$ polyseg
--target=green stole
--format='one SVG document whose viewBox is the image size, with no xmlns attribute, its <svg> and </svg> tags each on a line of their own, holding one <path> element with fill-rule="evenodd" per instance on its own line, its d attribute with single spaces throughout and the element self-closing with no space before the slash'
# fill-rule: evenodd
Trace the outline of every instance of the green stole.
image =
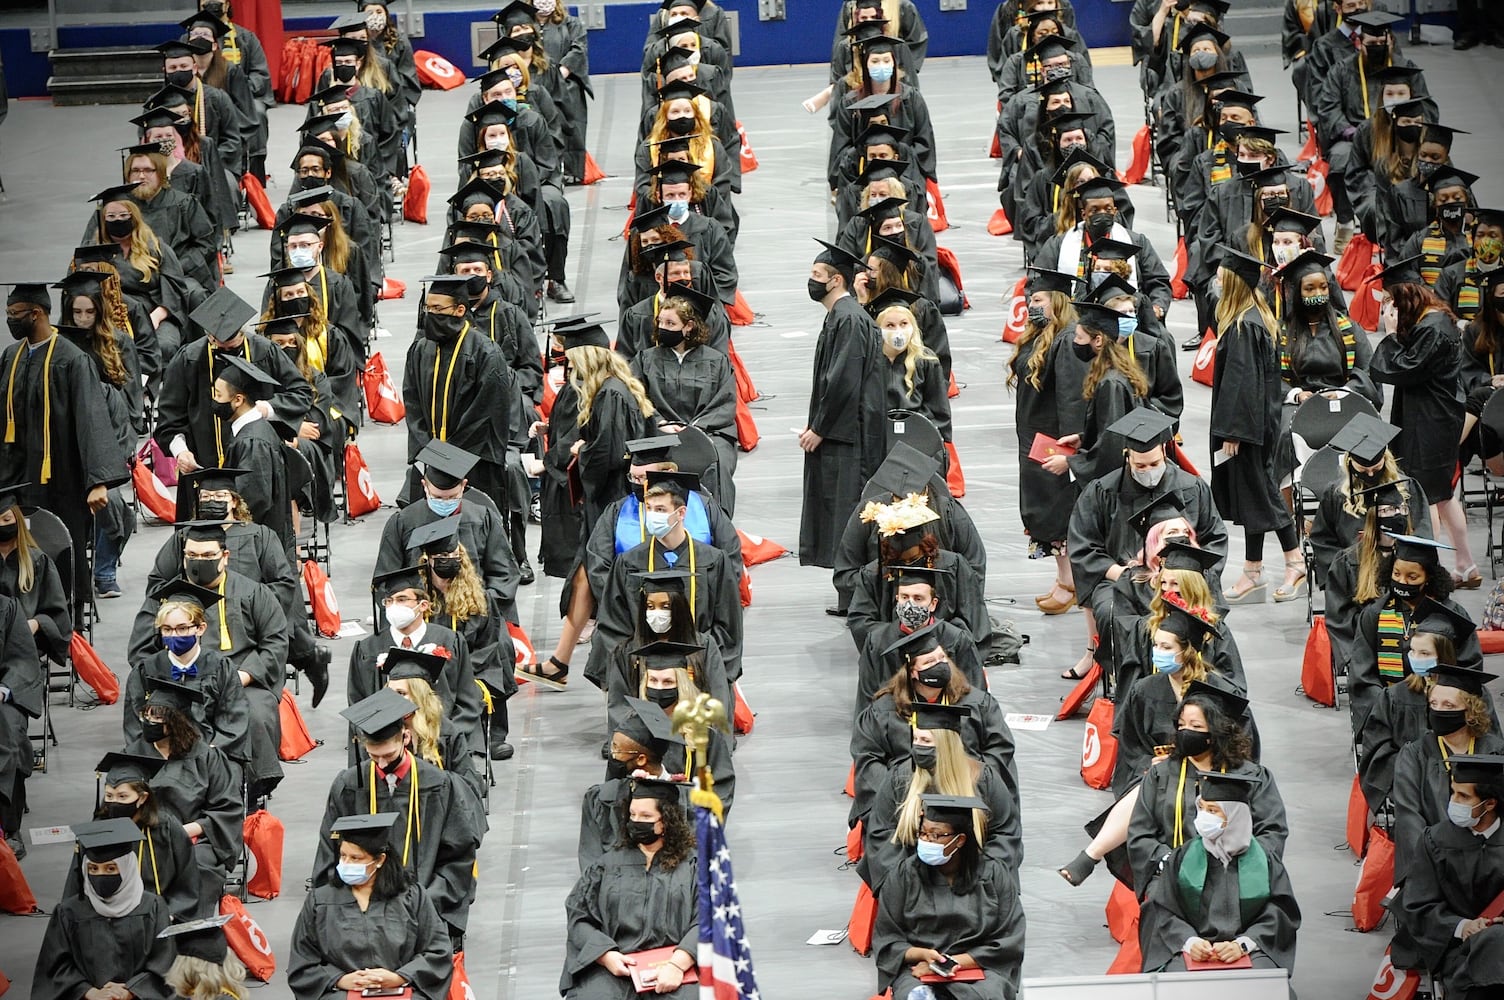
<svg viewBox="0 0 1504 1000">
<path fill-rule="evenodd" d="M 1268 859 L 1257 838 L 1251 840 L 1248 848 L 1237 860 L 1241 930 L 1252 924 L 1269 900 L 1271 891 Z M 1202 915 L 1202 896 L 1207 876 L 1208 854 L 1202 841 L 1198 839 L 1189 844 L 1181 860 L 1177 876 L 1177 891 L 1189 922 L 1194 924 Z"/>
</svg>

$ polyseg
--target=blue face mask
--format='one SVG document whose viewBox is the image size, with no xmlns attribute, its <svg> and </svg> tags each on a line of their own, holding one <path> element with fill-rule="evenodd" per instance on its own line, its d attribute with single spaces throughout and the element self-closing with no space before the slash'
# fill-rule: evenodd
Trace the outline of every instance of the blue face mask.
<svg viewBox="0 0 1504 1000">
<path fill-rule="evenodd" d="M 449 517 L 458 510 L 460 503 L 460 498 L 439 499 L 427 496 L 426 501 L 427 505 L 432 512 L 441 517 Z"/>
<path fill-rule="evenodd" d="M 643 525 L 645 530 L 654 537 L 661 540 L 672 531 L 672 515 L 668 513 L 649 511 L 645 511 L 643 515 Z"/>
<path fill-rule="evenodd" d="M 1119 317 L 1118 324 L 1120 337 L 1126 337 L 1135 333 L 1138 328 L 1138 319 L 1137 315 L 1125 315 Z"/>
<path fill-rule="evenodd" d="M 1471 829 L 1477 824 L 1477 818 L 1473 813 L 1473 808 L 1466 805 L 1449 800 L 1447 807 L 1447 815 L 1450 822 L 1457 827 L 1464 829 Z"/>
<path fill-rule="evenodd" d="M 922 863 L 932 866 L 939 866 L 944 864 L 948 859 L 945 854 L 946 844 L 932 842 L 920 839 L 916 843 L 916 850 L 917 856 Z"/>
<path fill-rule="evenodd" d="M 317 256 L 311 248 L 301 248 L 288 249 L 288 262 L 290 266 L 306 270 L 313 268 L 317 263 Z"/>
<path fill-rule="evenodd" d="M 360 885 L 368 879 L 368 867 L 365 863 L 353 862 L 338 862 L 337 867 L 337 873 L 342 882 L 351 886 Z"/>
<path fill-rule="evenodd" d="M 168 651 L 180 657 L 190 652 L 195 646 L 199 640 L 197 635 L 170 635 L 162 637 L 162 643 Z"/>
<path fill-rule="evenodd" d="M 1152 652 L 1152 664 L 1157 673 L 1174 673 L 1179 671 L 1183 665 L 1178 661 L 1176 654 L 1172 651 L 1155 648 Z"/>
<path fill-rule="evenodd" d="M 687 217 L 689 213 L 689 205 L 687 201 L 673 200 L 664 202 L 667 207 L 667 214 L 670 220 L 676 223 L 683 222 Z"/>
<path fill-rule="evenodd" d="M 515 111 L 518 107 L 518 100 L 514 97 L 512 98 L 504 98 L 501 102 L 508 110 Z"/>
<path fill-rule="evenodd" d="M 1422 677 L 1427 676 L 1438 662 L 1438 656 L 1419 656 L 1413 653 L 1408 655 L 1412 674 Z"/>
<path fill-rule="evenodd" d="M 868 72 L 869 76 L 873 82 L 881 83 L 885 83 L 891 80 L 894 74 L 894 66 L 890 65 L 880 65 L 878 66 L 870 67 Z"/>
</svg>

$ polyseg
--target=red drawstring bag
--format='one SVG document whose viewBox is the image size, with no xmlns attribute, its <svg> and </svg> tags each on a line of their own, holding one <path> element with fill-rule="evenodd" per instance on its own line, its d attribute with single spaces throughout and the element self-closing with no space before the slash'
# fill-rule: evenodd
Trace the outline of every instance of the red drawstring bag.
<svg viewBox="0 0 1504 1000">
<path fill-rule="evenodd" d="M 1122 942 L 1112 964 L 1106 970 L 1106 975 L 1127 975 L 1138 974 L 1143 971 L 1143 962 L 1139 939 L 1139 917 L 1135 916 L 1132 921 L 1130 933 Z"/>
<path fill-rule="evenodd" d="M 276 970 L 276 961 L 274 952 L 267 936 L 257 922 L 250 916 L 241 900 L 232 895 L 226 895 L 221 898 L 219 913 L 234 918 L 223 926 L 230 947 L 245 966 L 250 975 L 263 982 L 270 982 Z"/>
<path fill-rule="evenodd" d="M 1382 283 L 1379 277 L 1382 266 L 1376 263 L 1368 266 L 1368 273 L 1355 290 L 1349 305 L 1349 317 L 1358 325 L 1370 333 L 1377 332 L 1380 320 L 1380 297 L 1382 293 Z"/>
<path fill-rule="evenodd" d="M 1151 135 L 1149 126 L 1145 124 L 1137 131 L 1132 142 L 1132 160 L 1126 172 L 1120 173 L 1120 178 L 1124 184 L 1134 185 L 1141 183 L 1148 174 L 1151 156 Z"/>
<path fill-rule="evenodd" d="M 1113 720 L 1115 712 L 1114 703 L 1110 698 L 1098 697 L 1088 714 L 1085 727 L 1080 773 L 1087 786 L 1098 789 L 1108 789 L 1111 785 L 1118 749 L 1118 741 L 1112 735 Z"/>
<path fill-rule="evenodd" d="M 939 271 L 950 279 L 955 286 L 961 299 L 963 310 L 970 308 L 969 300 L 966 296 L 958 261 L 954 253 L 946 247 L 937 247 L 936 252 Z"/>
<path fill-rule="evenodd" d="M 1369 829 L 1369 813 L 1365 795 L 1362 789 L 1359 777 L 1355 774 L 1351 786 L 1347 811 L 1345 832 L 1347 845 L 1354 855 L 1361 858 L 1367 849 Z"/>
<path fill-rule="evenodd" d="M 340 610 L 330 579 L 317 561 L 308 558 L 303 565 L 303 582 L 309 600 L 312 605 L 315 619 L 319 633 L 326 638 L 336 638 L 341 626 Z"/>
<path fill-rule="evenodd" d="M 865 956 L 871 953 L 873 931 L 877 913 L 877 901 L 867 884 L 862 882 L 848 924 L 848 940 L 858 954 Z"/>
<path fill-rule="evenodd" d="M 131 464 L 131 473 L 133 489 L 138 500 L 152 515 L 162 522 L 171 524 L 176 522 L 176 494 L 174 489 L 164 484 L 138 456 Z"/>
<path fill-rule="evenodd" d="M 855 764 L 853 762 L 849 770 L 847 779 L 843 789 L 843 794 L 848 797 L 854 798 L 855 790 Z"/>
<path fill-rule="evenodd" d="M 1056 721 L 1065 721 L 1071 718 L 1076 714 L 1100 681 L 1102 676 L 1102 667 L 1094 661 L 1086 674 L 1063 700 L 1061 708 L 1057 714 Z"/>
<path fill-rule="evenodd" d="M 446 1000 L 476 1000 L 476 995 L 472 987 L 465 967 L 463 950 L 453 954 L 453 968 L 448 990 Z"/>
<path fill-rule="evenodd" d="M 1381 923 L 1386 913 L 1384 902 L 1393 887 L 1394 865 L 1394 845 L 1388 834 L 1381 827 L 1370 827 L 1368 850 L 1362 863 L 1353 901 L 1352 910 L 1355 929 L 1366 934 Z"/>
<path fill-rule="evenodd" d="M 741 529 L 737 529 L 742 548 L 742 557 L 744 566 L 750 567 L 774 560 L 788 554 L 788 550 L 780 545 L 761 536 L 750 534 Z"/>
<path fill-rule="evenodd" d="M 405 283 L 395 278 L 388 276 L 383 278 L 381 289 L 377 296 L 379 300 L 393 300 L 405 297 L 406 291 Z"/>
<path fill-rule="evenodd" d="M 728 355 L 737 383 L 738 397 L 749 403 L 758 399 L 759 393 L 737 351 L 734 344 L 730 342 Z"/>
<path fill-rule="evenodd" d="M 1316 211 L 1322 218 L 1334 214 L 1334 199 L 1328 185 L 1328 179 L 1330 172 L 1330 164 L 1323 158 L 1317 158 L 1307 169 L 1306 178 L 1312 190 Z"/>
<path fill-rule="evenodd" d="M 635 214 L 636 191 L 634 190 L 629 197 L 628 212 L 622 231 L 622 238 L 630 238 L 631 227 Z"/>
<path fill-rule="evenodd" d="M 1174 256 L 1176 267 L 1172 281 L 1172 295 L 1175 300 L 1182 300 L 1188 298 L 1190 294 L 1189 289 L 1184 280 L 1188 265 L 1188 253 L 1184 236 L 1178 240 Z"/>
<path fill-rule="evenodd" d="M 0 971 L 0 997 L 3 997 L 9 990 L 11 986 L 11 981 L 6 977 L 4 973 Z"/>
<path fill-rule="evenodd" d="M 1199 477 L 1200 473 L 1180 444 L 1172 438 L 1169 442 L 1166 449 L 1167 457 L 1190 475 L 1194 477 Z"/>
<path fill-rule="evenodd" d="M 740 575 L 738 588 L 740 603 L 743 608 L 751 607 L 752 602 L 752 594 L 750 582 L 750 575 L 744 571 Z"/>
<path fill-rule="evenodd" d="M 948 377 L 947 398 L 955 398 L 960 395 L 960 389 L 956 381 L 953 370 Z"/>
<path fill-rule="evenodd" d="M 727 317 L 732 326 L 750 326 L 754 322 L 755 316 L 739 289 L 734 294 L 734 300 L 732 305 L 726 309 Z"/>
<path fill-rule="evenodd" d="M 1305 696 L 1317 703 L 1327 707 L 1336 707 L 1336 698 L 1331 647 L 1324 614 L 1313 615 L 1312 624 L 1304 647 L 1301 670 L 1301 686 Z"/>
<path fill-rule="evenodd" d="M 999 237 L 1013 234 L 1013 225 L 1006 212 L 1002 207 L 993 212 L 987 225 L 987 230 L 990 235 Z"/>
<path fill-rule="evenodd" d="M 1113 939 L 1121 944 L 1131 937 L 1135 937 L 1140 914 L 1140 906 L 1134 891 L 1120 881 L 1114 880 L 1112 891 L 1105 906 L 1105 915 L 1108 929 Z M 1130 931 L 1136 932 L 1130 935 Z"/>
<path fill-rule="evenodd" d="M 1349 241 L 1338 261 L 1335 270 L 1335 275 L 1341 288 L 1348 291 L 1354 291 L 1366 276 L 1373 261 L 1375 246 L 1363 233 L 1355 233 Z"/>
<path fill-rule="evenodd" d="M 507 621 L 507 629 L 514 646 L 515 666 L 532 666 L 537 664 L 537 656 L 530 638 L 521 626 Z"/>
<path fill-rule="evenodd" d="M 427 224 L 427 206 L 431 185 L 425 168 L 421 164 L 412 166 L 408 176 L 408 186 L 402 209 L 404 219 L 419 224 Z"/>
<path fill-rule="evenodd" d="M 942 195 L 937 183 L 933 180 L 927 178 L 926 183 L 927 209 L 926 214 L 933 231 L 939 233 L 949 228 Z"/>
<path fill-rule="evenodd" d="M 743 124 L 738 120 L 735 124 L 740 142 L 740 157 L 741 171 L 744 175 L 753 172 L 758 169 L 759 163 L 747 137 Z"/>
<path fill-rule="evenodd" d="M 413 55 L 416 72 L 422 86 L 443 90 L 452 90 L 466 83 L 466 75 L 446 59 L 435 53 L 424 50 L 415 50 Z"/>
<path fill-rule="evenodd" d="M 345 453 L 346 513 L 349 518 L 359 518 L 380 508 L 381 500 L 374 487 L 369 470 L 357 444 L 352 441 L 346 444 Z"/>
<path fill-rule="evenodd" d="M 362 371 L 361 379 L 368 413 L 375 422 L 387 424 L 399 424 L 405 419 L 405 407 L 382 354 L 378 351 L 372 355 Z"/>
<path fill-rule="evenodd" d="M 1313 123 L 1307 122 L 1303 124 L 1308 137 L 1298 155 L 1297 162 L 1308 163 L 1313 161 L 1320 155 L 1316 132 Z"/>
<path fill-rule="evenodd" d="M 953 497 L 961 497 L 965 495 L 965 480 L 958 454 L 952 441 L 944 443 L 949 460 L 946 478 L 948 488 Z"/>
<path fill-rule="evenodd" d="M 0 909 L 12 914 L 25 915 L 39 912 L 36 899 L 28 883 L 12 848 L 0 839 Z M 5 830 L 7 836 L 20 837 L 21 831 Z"/>
<path fill-rule="evenodd" d="M 592 185 L 606 178 L 606 175 L 590 153 L 586 151 L 584 155 L 584 175 L 581 181 L 582 185 Z"/>
<path fill-rule="evenodd" d="M 290 691 L 284 688 L 279 703 L 280 736 L 279 759 L 286 762 L 300 760 L 320 744 L 311 736 L 304 719 Z"/>
<path fill-rule="evenodd" d="M 284 837 L 285 832 L 282 822 L 263 808 L 247 816 L 243 826 L 244 843 L 247 849 L 246 892 L 264 899 L 275 899 L 281 892 Z"/>
<path fill-rule="evenodd" d="M 849 830 L 846 840 L 846 855 L 848 864 L 856 864 L 864 855 L 864 823 L 861 819 Z"/>
<path fill-rule="evenodd" d="M 112 705 L 118 701 L 120 693 L 119 681 L 117 676 L 82 634 L 74 632 L 69 643 L 69 657 L 80 679 L 95 693 L 101 704 Z"/>
<path fill-rule="evenodd" d="M 999 159 L 1002 155 L 999 134 L 995 124 L 992 134 L 989 150 L 989 158 L 994 159 Z M 996 112 L 1000 116 L 1002 108 L 1002 102 L 998 101 L 996 105 Z"/>
<path fill-rule="evenodd" d="M 734 701 L 733 726 L 735 734 L 744 735 L 750 734 L 753 730 L 755 719 L 755 713 L 751 710 L 744 697 L 738 683 L 734 683 L 733 687 Z"/>
<path fill-rule="evenodd" d="M 1204 333 L 1202 342 L 1194 357 L 1192 365 L 1192 379 L 1196 382 L 1210 388 L 1214 385 L 1217 338 L 1213 332 L 1209 330 Z"/>
<path fill-rule="evenodd" d="M 1004 343 L 1014 344 L 1025 331 L 1027 324 L 1027 297 L 1025 293 L 1028 279 L 1023 277 L 1016 282 L 1010 300 L 1004 329 L 1001 338 Z"/>
<path fill-rule="evenodd" d="M 738 447 L 744 452 L 751 452 L 757 447 L 760 441 L 760 434 L 750 410 L 745 401 L 738 397 L 735 403 L 734 416 L 738 437 Z"/>
<path fill-rule="evenodd" d="M 1415 971 L 1397 969 L 1392 962 L 1390 948 L 1386 947 L 1366 1000 L 1413 1000 L 1417 993 L 1421 982 L 1419 974 Z"/>
<path fill-rule="evenodd" d="M 266 230 L 275 229 L 275 213 L 262 182 L 255 176 L 247 171 L 242 177 L 241 186 L 260 228 Z"/>
</svg>

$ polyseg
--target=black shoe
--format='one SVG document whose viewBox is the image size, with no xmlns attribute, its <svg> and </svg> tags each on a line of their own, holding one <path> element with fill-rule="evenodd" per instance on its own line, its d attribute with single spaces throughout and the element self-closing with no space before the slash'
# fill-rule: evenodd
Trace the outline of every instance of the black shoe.
<svg viewBox="0 0 1504 1000">
<path fill-rule="evenodd" d="M 576 302 L 574 295 L 563 281 L 549 281 L 547 288 L 547 297 L 554 302 L 566 304 Z"/>
<path fill-rule="evenodd" d="M 524 561 L 520 565 L 520 577 L 519 581 L 520 585 L 530 585 L 535 582 L 536 577 L 534 569 L 530 562 Z"/>
<path fill-rule="evenodd" d="M 844 618 L 848 617 L 849 613 L 848 609 L 837 606 L 831 606 L 824 609 L 826 614 L 833 617 Z"/>
<path fill-rule="evenodd" d="M 305 667 L 305 672 L 313 687 L 311 706 L 317 708 L 327 693 L 330 681 L 330 665 L 332 661 L 332 653 L 328 646 L 320 644 L 316 646 L 312 662 Z"/>
<path fill-rule="evenodd" d="M 1192 336 L 1181 342 L 1181 350 L 1187 352 L 1193 352 L 1199 350 L 1203 337 L 1199 334 L 1193 334 Z"/>
<path fill-rule="evenodd" d="M 514 747 L 508 743 L 504 742 L 493 742 L 490 747 L 490 758 L 494 761 L 503 761 L 511 759 L 514 755 L 515 751 Z"/>
<path fill-rule="evenodd" d="M 1454 38 L 1453 46 L 1454 50 L 1462 51 L 1472 49 L 1480 44 L 1480 38 L 1475 34 L 1457 34 Z"/>
<path fill-rule="evenodd" d="M 6 839 L 6 843 L 12 850 L 15 856 L 18 861 L 24 859 L 27 853 L 27 849 L 24 842 L 20 836 L 16 835 Z"/>
</svg>

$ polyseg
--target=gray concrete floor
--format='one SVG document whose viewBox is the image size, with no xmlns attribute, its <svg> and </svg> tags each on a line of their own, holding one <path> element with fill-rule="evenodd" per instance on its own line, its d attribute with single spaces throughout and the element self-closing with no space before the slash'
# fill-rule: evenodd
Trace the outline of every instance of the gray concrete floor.
<svg viewBox="0 0 1504 1000">
<path fill-rule="evenodd" d="M 842 624 L 819 613 L 830 595 L 828 576 L 788 558 L 751 571 L 755 602 L 747 613 L 747 696 L 761 715 L 735 756 L 740 788 L 731 837 L 750 939 L 764 996 L 865 997 L 875 982 L 870 963 L 845 946 L 812 948 L 803 943 L 816 929 L 844 926 L 859 880 L 842 868 L 852 648 Z M 1021 667 L 992 671 L 992 690 L 1010 712 L 1052 712 L 1067 687 L 1055 674 L 1078 656 L 1084 636 L 1079 615 L 1045 619 L 1025 608 L 1049 584 L 1051 565 L 1027 561 L 1016 512 L 1011 402 L 1003 386 L 1002 297 L 1021 273 L 1017 244 L 987 236 L 997 169 L 985 156 L 994 113 L 991 87 L 980 59 L 934 60 L 924 71 L 952 229 L 939 237 L 960 259 L 973 309 L 948 323 L 962 395 L 954 401 L 956 438 L 969 483 L 965 501 L 989 548 L 992 610 L 1032 636 Z M 822 181 L 828 131 L 798 104 L 825 83 L 825 67 L 751 69 L 738 73 L 737 103 L 762 167 L 746 179 L 738 262 L 757 325 L 737 331 L 738 349 L 766 398 L 754 406 L 763 444 L 740 465 L 740 527 L 790 546 L 798 540 L 800 463 L 792 429 L 804 425 L 810 354 L 822 316 L 803 294 L 813 237 L 831 230 Z M 563 950 L 563 900 L 574 880 L 579 795 L 602 775 L 603 712 L 600 697 L 584 683 L 564 694 L 525 689 L 511 704 L 516 759 L 499 767 L 466 961 L 478 1000 L 554 996 Z M 1358 870 L 1341 842 L 1350 771 L 1346 715 L 1317 709 L 1295 694 L 1305 628 L 1300 607 L 1240 608 L 1231 621 L 1245 656 L 1268 763 L 1281 784 L 1293 827 L 1285 859 L 1305 914 L 1295 979 L 1307 997 L 1362 997 L 1388 936 L 1351 934 L 1346 915 Z M 9 193 L 0 206 L 0 278 L 57 278 L 89 210 L 83 199 L 117 178 L 113 149 L 132 139 L 125 108 L 54 109 L 42 102 L 16 102 L 1 133 L 0 169 Z M 1102 922 L 1108 875 L 1071 890 L 1053 871 L 1085 843 L 1079 827 L 1109 802 L 1078 778 L 1081 721 L 1018 735 L 1027 859 L 1020 878 L 1030 926 L 1025 975 L 1095 974 L 1116 952 Z M 612 178 L 572 194 L 576 242 L 571 267 L 582 310 L 612 310 L 637 111 L 636 79 L 597 79 L 591 149 Z M 283 896 L 250 905 L 283 962 L 329 781 L 343 760 L 328 747 L 291 766 L 271 806 L 287 829 Z M 59 709 L 51 770 L 31 781 L 32 825 L 83 820 L 93 804 L 95 760 L 118 744 L 118 709 Z M 1504 113 L 1487 99 L 1502 63 L 1496 51 L 1416 50 L 1447 123 L 1473 131 L 1459 140 L 1457 161 L 1481 173 L 1498 158 Z M 420 115 L 420 154 L 434 181 L 433 213 L 455 185 L 449 150 L 468 91 L 425 94 Z M 369 614 L 366 584 L 384 512 L 335 531 L 334 582 L 348 619 Z M 127 598 L 104 603 L 98 646 L 117 670 L 148 562 L 167 532 L 149 526 L 132 541 L 121 570 Z M 45 917 L 0 919 L 0 967 L 25 997 Z M 1103 66 L 1096 79 L 1117 113 L 1120 163 L 1142 115 L 1136 78 L 1130 68 Z M 408 224 L 398 228 L 395 274 L 411 288 L 430 270 L 442 229 Z M 396 495 L 404 440 L 397 428 L 370 427 L 360 441 L 383 497 Z M 545 653 L 556 635 L 557 583 L 542 578 L 518 599 L 524 625 Z M 45 909 L 60 895 L 67 847 L 34 847 L 22 866 Z M 335 641 L 335 693 L 315 712 L 300 698 L 313 734 L 337 746 L 345 731 L 338 713 L 350 640 Z M 249 299 L 259 293 L 267 253 L 265 232 L 241 233 L 230 286 Z M 1273 125 L 1293 126 L 1293 99 L 1276 60 L 1254 59 L 1253 72 Z M 379 345 L 395 368 L 400 365 L 417 308 L 411 297 L 382 305 L 381 320 L 394 334 Z M 1208 391 L 1189 383 L 1184 427 L 1191 455 L 1206 468 Z M 1174 247 L 1158 190 L 1138 188 L 1138 223 L 1168 260 Z M 296 108 L 273 112 L 274 201 L 285 193 Z M 1484 203 L 1504 203 L 1504 180 L 1495 172 L 1479 185 Z M 1190 332 L 1193 310 L 1179 303 L 1170 314 L 1177 340 Z M 289 995 L 281 971 L 260 996 Z M 1487 593 L 1462 593 L 1461 600 L 1477 613 Z M 1471 527 L 1480 558 L 1485 534 L 1480 518 Z"/>
</svg>

